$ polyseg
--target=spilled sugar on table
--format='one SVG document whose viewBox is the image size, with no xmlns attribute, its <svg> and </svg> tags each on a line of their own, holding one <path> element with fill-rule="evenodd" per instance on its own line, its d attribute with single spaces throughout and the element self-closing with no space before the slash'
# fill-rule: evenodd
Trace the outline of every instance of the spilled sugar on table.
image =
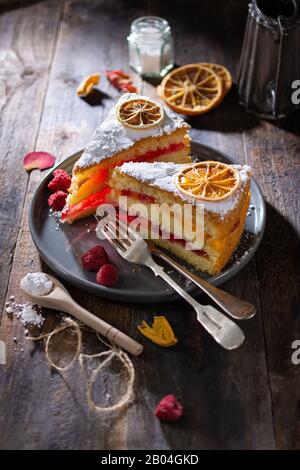
<svg viewBox="0 0 300 470">
<path fill-rule="evenodd" d="M 31 2 L 0 6 L 0 40 L 1 132 L 0 281 L 1 324 L 0 337 L 6 344 L 6 365 L 0 363 L 0 420 L 1 426 L 0 447 L 11 449 L 225 449 L 300 448 L 298 391 L 300 386 L 299 369 L 291 363 L 291 343 L 300 334 L 299 305 L 299 263 L 296 258 L 300 226 L 297 208 L 299 201 L 299 113 L 278 124 L 258 120 L 238 106 L 234 88 L 218 108 L 206 115 L 191 119 L 193 139 L 229 154 L 240 163 L 250 164 L 267 201 L 268 217 L 264 239 L 255 257 L 243 271 L 224 285 L 226 290 L 257 305 L 258 312 L 255 318 L 242 324 L 247 340 L 241 349 L 227 353 L 214 343 L 197 322 L 194 314 L 184 302 L 155 305 L 131 305 L 102 300 L 66 285 L 77 302 L 136 339 L 143 341 L 135 327 L 143 320 L 150 322 L 155 314 L 164 314 L 177 332 L 178 344 L 171 349 L 163 349 L 144 339 L 145 353 L 134 361 L 136 399 L 126 413 L 99 415 L 87 412 L 74 391 L 80 384 L 76 373 L 71 377 L 72 389 L 60 376 L 49 369 L 43 347 L 26 340 L 23 325 L 5 313 L 5 303 L 12 294 L 20 301 L 19 281 L 29 271 L 49 269 L 39 261 L 28 230 L 28 208 L 34 191 L 43 174 L 36 171 L 27 174 L 21 165 L 23 154 L 35 149 L 51 151 L 59 160 L 85 146 L 94 129 L 106 115 L 118 93 L 103 79 L 96 103 L 90 104 L 76 96 L 75 88 L 83 77 L 100 69 L 127 68 L 126 39 L 131 21 L 142 14 L 149 13 L 167 18 L 172 26 L 176 44 L 176 61 L 182 64 L 203 60 L 225 64 L 232 72 L 235 80 L 248 2 L 217 2 L 219 14 L 215 15 L 216 4 L 204 3 L 199 14 L 196 1 L 182 13 L 182 6 L 154 1 L 146 10 L 144 2 L 135 2 L 133 7 L 114 1 L 89 2 L 72 0 Z M 151 412 L 159 400 L 168 393 L 175 393 L 185 405 L 185 415 L 176 426 L 160 424 Z M 97 385 L 105 398 L 113 389 L 113 379 L 108 377 Z M 87 351 L 94 351 L 100 346 L 92 333 L 84 332 Z M 48 312 L 45 331 L 51 331 L 60 319 Z M 140 82 L 141 91 L 153 97 L 155 90 L 148 82 Z"/>
</svg>

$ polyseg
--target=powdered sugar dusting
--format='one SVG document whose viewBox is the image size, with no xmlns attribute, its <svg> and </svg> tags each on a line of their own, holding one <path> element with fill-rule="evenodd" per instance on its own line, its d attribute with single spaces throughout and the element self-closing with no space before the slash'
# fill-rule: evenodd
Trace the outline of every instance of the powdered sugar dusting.
<svg viewBox="0 0 300 470">
<path fill-rule="evenodd" d="M 40 328 L 43 324 L 45 320 L 38 309 L 38 307 L 33 305 L 31 302 L 27 301 L 23 303 L 16 303 L 11 301 L 10 306 L 6 308 L 6 312 L 8 315 L 12 314 L 16 316 L 24 325 L 29 326 L 36 326 Z"/>
<path fill-rule="evenodd" d="M 139 163 L 133 162 L 127 162 L 118 168 L 120 172 L 133 177 L 150 185 L 174 194 L 183 200 L 191 204 L 204 206 L 204 211 L 217 213 L 222 219 L 228 212 L 232 210 L 238 202 L 246 184 L 250 177 L 251 168 L 247 165 L 231 165 L 239 171 L 240 179 L 240 187 L 236 190 L 234 194 L 226 199 L 216 202 L 204 201 L 198 200 L 183 193 L 177 188 L 174 181 L 176 174 L 188 165 L 184 164 L 177 164 L 169 162 L 161 162 L 147 163 L 143 162 Z"/>
<path fill-rule="evenodd" d="M 31 325 L 40 327 L 43 325 L 44 321 L 44 317 L 39 313 L 37 313 L 32 304 L 28 303 L 23 305 L 19 312 L 16 312 L 16 317 L 20 319 L 24 325 Z"/>
<path fill-rule="evenodd" d="M 74 169 L 79 168 L 84 168 L 98 163 L 104 159 L 108 158 L 117 153 L 130 147 L 139 140 L 152 136 L 160 136 L 164 134 L 169 134 L 179 128 L 186 127 L 187 129 L 190 127 L 181 117 L 177 116 L 170 110 L 164 107 L 164 118 L 158 127 L 144 130 L 135 130 L 127 128 L 120 123 L 116 117 L 116 107 L 129 99 L 150 99 L 141 95 L 128 93 L 121 96 L 116 105 L 109 113 L 107 117 L 96 130 L 90 142 L 85 149 L 82 155 L 75 165 Z"/>
</svg>

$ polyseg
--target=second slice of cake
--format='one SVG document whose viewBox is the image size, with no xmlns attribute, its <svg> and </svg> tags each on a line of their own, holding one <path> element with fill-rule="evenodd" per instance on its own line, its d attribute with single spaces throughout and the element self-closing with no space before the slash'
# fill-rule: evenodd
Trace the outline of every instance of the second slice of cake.
<svg viewBox="0 0 300 470">
<path fill-rule="evenodd" d="M 107 180 L 111 169 L 120 165 L 126 161 L 170 161 L 183 163 L 191 161 L 190 154 L 190 139 L 188 133 L 190 126 L 180 117 L 150 98 L 136 94 L 124 94 L 110 111 L 107 117 L 96 130 L 91 140 L 74 166 L 72 176 L 72 180 L 66 205 L 62 214 L 62 220 L 70 223 L 80 218 L 85 217 L 94 213 L 98 205 L 105 200 L 109 191 L 107 187 Z"/>
<path fill-rule="evenodd" d="M 151 238 L 150 224 L 154 225 L 155 237 L 152 241 L 185 260 L 198 270 L 214 275 L 220 272 L 227 262 L 237 245 L 244 228 L 250 197 L 250 167 L 241 165 L 224 165 L 217 162 L 206 162 L 195 168 L 193 166 L 163 162 L 147 163 L 137 163 L 129 162 L 113 170 L 109 183 L 112 189 L 109 198 L 115 206 L 119 206 L 120 210 L 131 216 L 137 215 L 148 220 L 149 224 L 141 224 L 139 228 L 144 238 Z M 187 204 L 191 206 L 190 230 L 182 230 L 182 211 L 177 209 Z M 191 249 L 196 230 L 203 230 L 203 246 L 199 249 Z M 204 224 L 197 226 L 196 209 L 201 207 L 204 215 Z M 161 205 L 159 217 L 153 221 L 151 205 Z M 164 211 L 171 213 L 171 222 L 167 224 L 168 213 L 164 219 Z M 203 185 L 199 184 L 199 176 L 208 182 Z M 175 207 L 174 211 L 168 211 L 171 207 Z"/>
</svg>

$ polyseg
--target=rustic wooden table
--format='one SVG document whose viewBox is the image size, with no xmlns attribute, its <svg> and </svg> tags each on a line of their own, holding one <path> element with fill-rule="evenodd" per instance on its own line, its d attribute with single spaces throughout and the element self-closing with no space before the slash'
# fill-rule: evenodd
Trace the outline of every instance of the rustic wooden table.
<svg viewBox="0 0 300 470">
<path fill-rule="evenodd" d="M 142 342 L 135 326 L 143 319 L 150 321 L 154 314 L 165 314 L 172 324 L 180 341 L 176 347 L 164 350 L 144 339 L 145 351 L 141 357 L 133 360 L 136 372 L 135 401 L 125 414 L 89 413 L 76 396 L 76 370 L 70 382 L 51 370 L 45 359 L 44 347 L 26 340 L 22 323 L 3 312 L 1 323 L 0 339 L 6 341 L 7 363 L 0 366 L 0 447 L 12 449 L 215 449 L 262 449 L 267 448 L 294 449 L 300 447 L 300 368 L 291 363 L 292 341 L 300 338 L 299 295 L 299 191 L 300 115 L 296 113 L 280 124 L 261 121 L 245 112 L 237 103 L 237 97 L 234 89 L 215 111 L 191 121 L 193 139 L 231 154 L 238 162 L 250 164 L 267 202 L 267 226 L 262 244 L 255 258 L 242 272 L 224 286 L 229 291 L 256 304 L 258 309 L 257 317 L 242 324 L 247 340 L 239 351 L 226 352 L 216 345 L 198 324 L 194 314 L 184 302 L 161 305 L 125 305 L 99 299 L 67 286 L 78 302 Z M 109 68 L 127 68 L 126 36 L 133 18 L 150 13 L 167 18 L 171 23 L 176 41 L 176 61 L 183 64 L 202 60 L 225 64 L 233 73 L 235 80 L 248 2 L 197 2 L 187 1 L 184 8 L 180 2 L 167 6 L 168 2 L 72 1 L 35 1 L 0 5 L 0 264 L 0 303 L 2 311 L 11 294 L 21 301 L 19 281 L 29 271 L 44 269 L 31 240 L 27 218 L 29 203 L 43 174 L 34 170 L 29 176 L 23 169 L 22 156 L 33 149 L 51 151 L 61 160 L 84 146 L 91 136 L 94 129 L 105 116 L 118 93 L 103 79 L 100 85 L 101 99 L 96 107 L 76 97 L 76 86 L 86 74 Z M 176 393 L 185 405 L 185 417 L 175 425 L 162 425 L 153 415 L 154 406 L 166 393 Z M 44 331 L 50 331 L 58 322 L 57 317 L 49 311 Z M 86 333 L 85 347 L 92 351 L 96 345 L 94 335 Z M 105 398 L 109 385 L 109 373 L 99 385 Z M 57 351 L 63 355 L 65 345 L 61 341 Z M 143 91 L 151 93 L 151 87 L 144 82 Z"/>
</svg>

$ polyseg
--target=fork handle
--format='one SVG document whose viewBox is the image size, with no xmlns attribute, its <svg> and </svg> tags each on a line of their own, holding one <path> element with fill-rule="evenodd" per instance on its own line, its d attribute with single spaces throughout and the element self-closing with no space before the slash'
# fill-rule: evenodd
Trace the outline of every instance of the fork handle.
<svg viewBox="0 0 300 470">
<path fill-rule="evenodd" d="M 214 286 L 196 274 L 191 272 L 164 253 L 160 249 L 156 248 L 152 250 L 152 253 L 164 260 L 184 276 L 190 280 L 195 284 L 211 298 L 228 314 L 232 317 L 239 320 L 252 318 L 256 314 L 256 309 L 254 305 L 238 298 Z"/>
<path fill-rule="evenodd" d="M 173 280 L 153 259 L 152 259 L 147 262 L 147 266 L 153 271 L 156 276 L 160 276 L 162 278 L 179 294 L 193 307 L 197 314 L 197 319 L 210 335 L 223 347 L 228 350 L 235 349 L 243 343 L 245 337 L 240 327 L 227 317 L 212 306 L 203 306 L 192 297 Z"/>
</svg>

